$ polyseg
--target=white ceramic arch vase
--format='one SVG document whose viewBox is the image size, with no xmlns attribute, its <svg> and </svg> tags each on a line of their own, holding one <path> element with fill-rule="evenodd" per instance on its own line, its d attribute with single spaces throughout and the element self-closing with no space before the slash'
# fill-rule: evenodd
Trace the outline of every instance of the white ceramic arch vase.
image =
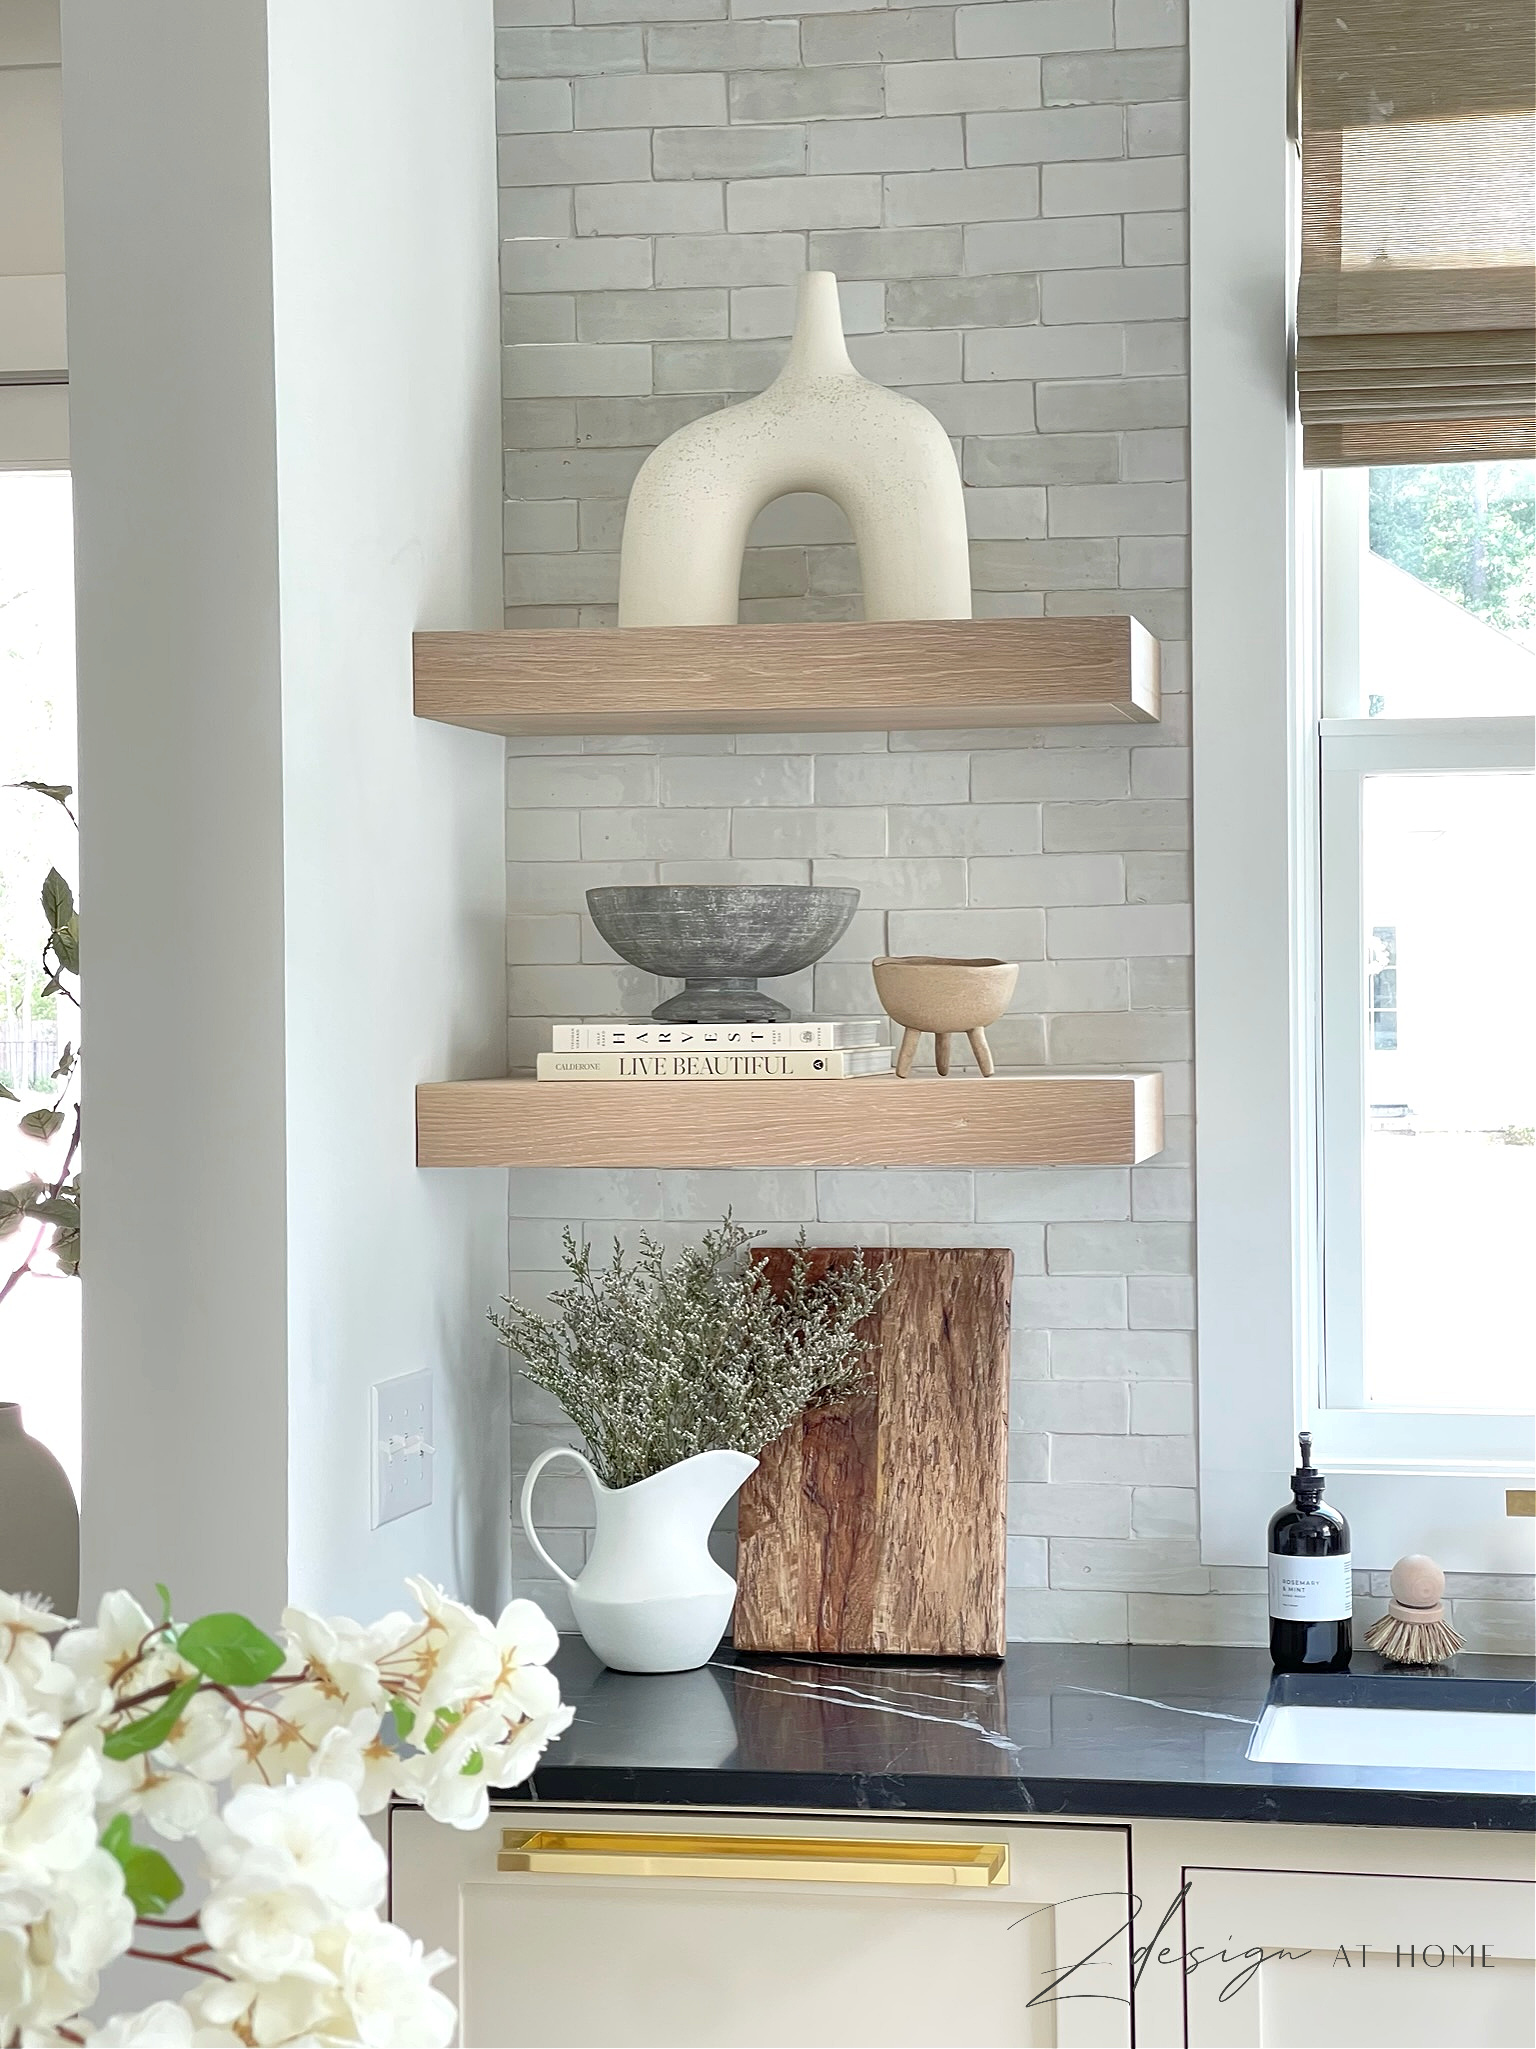
<svg viewBox="0 0 1536 2049">
<path fill-rule="evenodd" d="M 861 569 L 866 620 L 970 618 L 971 594 L 963 493 L 951 443 L 939 421 L 923 407 L 858 375 L 847 355 L 834 274 L 815 270 L 800 281 L 795 331 L 785 369 L 760 396 L 690 423 L 657 447 L 640 470 L 629 498 L 622 543 L 618 618 L 620 626 L 736 624 L 742 561 L 751 524 L 764 506 L 791 491 L 821 492 L 840 506 L 852 527 Z"/>
</svg>

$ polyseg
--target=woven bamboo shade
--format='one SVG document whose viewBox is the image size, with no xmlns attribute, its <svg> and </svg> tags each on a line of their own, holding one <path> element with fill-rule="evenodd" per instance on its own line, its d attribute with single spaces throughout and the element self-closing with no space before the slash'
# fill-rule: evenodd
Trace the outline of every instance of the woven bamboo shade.
<svg viewBox="0 0 1536 2049">
<path fill-rule="evenodd" d="M 1531 0 L 1304 0 L 1301 36 L 1303 228 L 1298 320 L 1298 380 L 1306 462 L 1320 467 L 1536 457 L 1536 4 Z"/>
</svg>

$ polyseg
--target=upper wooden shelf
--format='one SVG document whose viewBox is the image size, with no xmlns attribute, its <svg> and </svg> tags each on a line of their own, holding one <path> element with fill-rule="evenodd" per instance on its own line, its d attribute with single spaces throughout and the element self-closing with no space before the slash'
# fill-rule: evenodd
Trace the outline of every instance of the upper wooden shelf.
<svg viewBox="0 0 1536 2049">
<path fill-rule="evenodd" d="M 1161 1073 L 1083 1075 L 1042 1072 L 1025 1076 L 739 1081 L 582 1081 L 484 1080 L 421 1085 L 417 1091 L 417 1158 L 420 1166 L 722 1167 L 1126 1165 L 1152 1156 L 1163 1144 L 1163 1085 Z"/>
<path fill-rule="evenodd" d="M 414 709 L 419 716 L 505 735 L 995 727 L 1156 721 L 1159 714 L 1159 645 L 1139 621 L 1119 617 L 420 633 L 414 636 Z"/>
</svg>

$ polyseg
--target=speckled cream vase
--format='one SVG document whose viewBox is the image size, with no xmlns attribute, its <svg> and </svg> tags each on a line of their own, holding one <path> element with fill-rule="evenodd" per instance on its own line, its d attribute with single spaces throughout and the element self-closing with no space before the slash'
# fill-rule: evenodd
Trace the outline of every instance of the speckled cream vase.
<svg viewBox="0 0 1536 2049">
<path fill-rule="evenodd" d="M 68 1479 L 49 1449 L 25 1433 L 19 1404 L 0 1401 L 0 1590 L 46 1597 L 56 1612 L 73 1617 L 77 1613 L 79 1582 L 79 1523 L 77 1505 Z"/>
<path fill-rule="evenodd" d="M 800 281 L 796 324 L 786 367 L 761 396 L 693 422 L 664 441 L 645 462 L 630 493 L 622 542 L 618 619 L 621 626 L 735 624 L 745 543 L 755 517 L 768 503 L 791 491 L 819 492 L 836 501 L 848 518 L 858 547 L 866 620 L 971 618 L 971 593 L 963 494 L 952 446 L 938 419 L 914 401 L 870 382 L 855 371 L 846 351 L 834 274 L 815 270 Z"/>
</svg>

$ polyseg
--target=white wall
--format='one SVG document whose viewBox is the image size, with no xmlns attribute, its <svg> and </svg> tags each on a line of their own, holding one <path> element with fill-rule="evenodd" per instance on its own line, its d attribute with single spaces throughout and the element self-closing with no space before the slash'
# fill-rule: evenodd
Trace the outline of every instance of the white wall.
<svg viewBox="0 0 1536 2049">
<path fill-rule="evenodd" d="M 360 1612 L 389 1604 L 405 1571 L 425 1571 L 489 1605 L 505 1579 L 508 1484 L 506 1372 L 485 1312 L 505 1289 L 505 1175 L 420 1173 L 414 1166 L 413 1084 L 421 1078 L 503 1072 L 504 904 L 501 743 L 415 721 L 410 712 L 411 628 L 499 625 L 499 393 L 491 8 L 488 0 L 269 0 L 285 815 L 289 1249 L 290 1578 L 297 1598 Z M 436 1366 L 434 1505 L 369 1536 L 369 1384 L 430 1362 Z"/>
<path fill-rule="evenodd" d="M 275 448 L 264 10 L 257 0 L 69 1 L 64 10 L 65 168 L 76 517 L 83 912 L 90 1075 L 84 1310 L 83 1596 L 122 1581 L 143 1590 L 165 1577 L 186 1611 L 206 1601 L 270 1610 L 286 1583 L 286 1485 L 282 814 Z"/>
<path fill-rule="evenodd" d="M 502 1176 L 416 1175 L 410 1091 L 420 1077 L 495 1069 L 502 993 L 501 756 L 493 739 L 417 727 L 408 707 L 411 626 L 494 624 L 497 608 L 495 233 L 489 0 L 312 8 L 293 0 L 65 0 L 66 190 L 78 528 L 84 901 L 91 1077 L 86 1274 L 85 1586 L 169 1578 L 183 1612 L 209 1601 L 272 1613 L 289 1591 L 325 1606 L 382 1607 L 410 1569 L 493 1599 L 505 1529 L 505 1453 L 482 1317 L 501 1273 Z M 438 1497 L 430 1511 L 369 1533 L 368 1383 L 426 1363 L 436 1368 Z"/>
</svg>

